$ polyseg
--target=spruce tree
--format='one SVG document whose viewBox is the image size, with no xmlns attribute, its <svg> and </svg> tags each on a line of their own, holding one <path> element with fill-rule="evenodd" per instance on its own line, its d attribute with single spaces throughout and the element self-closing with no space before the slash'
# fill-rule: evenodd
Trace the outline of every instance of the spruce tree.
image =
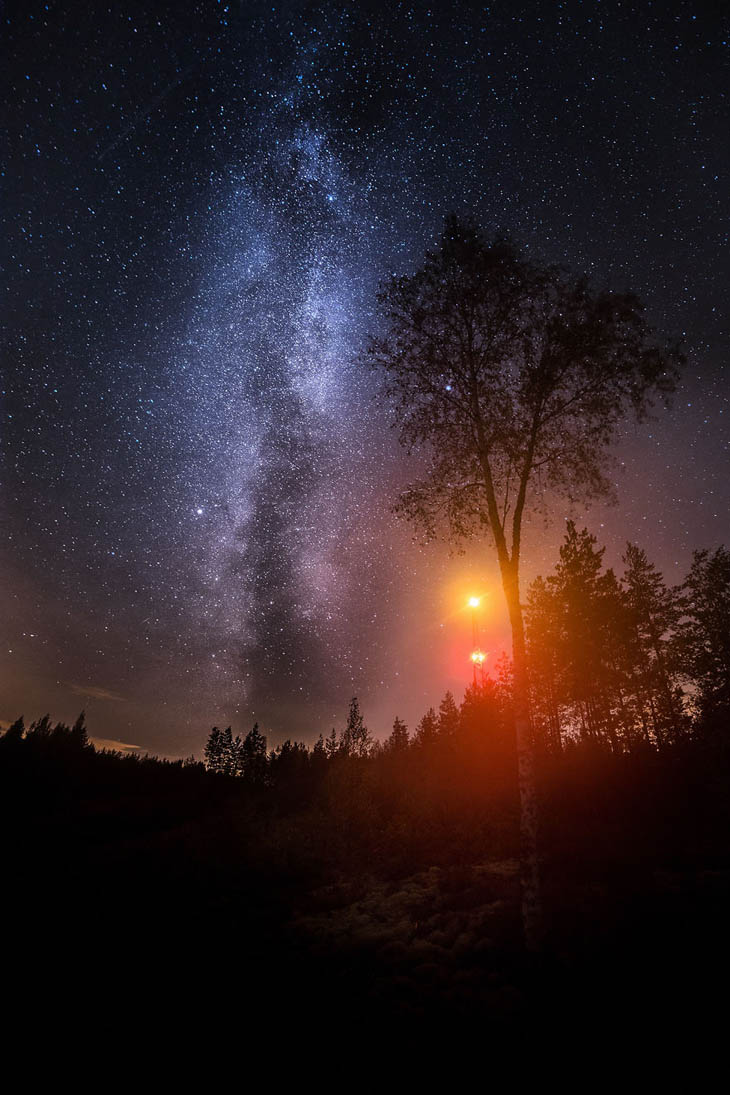
<svg viewBox="0 0 730 1095">
<path fill-rule="evenodd" d="M 459 712 L 453 695 L 451 691 L 447 691 L 440 704 L 438 715 L 438 735 L 443 741 L 453 740 L 458 736 L 459 728 Z"/>
<path fill-rule="evenodd" d="M 437 740 L 439 729 L 439 724 L 437 714 L 432 706 L 421 719 L 416 728 L 413 741 L 415 745 L 425 748 L 431 747 Z"/>
<path fill-rule="evenodd" d="M 246 736 L 243 743 L 242 752 L 242 760 L 243 774 L 248 781 L 254 784 L 262 784 L 266 782 L 268 770 L 267 743 L 266 737 L 261 734 L 257 722 Z"/>
<path fill-rule="evenodd" d="M 15 722 L 11 724 L 5 732 L 0 738 L 0 745 L 8 746 L 12 746 L 22 741 L 25 734 L 25 726 L 22 714 Z"/>
<path fill-rule="evenodd" d="M 562 639 L 560 607 L 556 591 L 549 587 L 544 578 L 538 577 L 533 581 L 528 590 L 525 611 L 525 625 L 527 646 L 533 731 L 537 745 L 545 750 L 559 753 L 562 748 L 561 708 L 563 700 L 563 661 L 560 657 L 560 648 Z"/>
<path fill-rule="evenodd" d="M 393 724 L 392 731 L 386 742 L 387 749 L 393 752 L 401 752 L 407 749 L 409 742 L 409 736 L 406 724 L 396 715 Z"/>
<path fill-rule="evenodd" d="M 206 767 L 210 772 L 220 773 L 222 770 L 222 753 L 221 732 L 218 727 L 214 726 L 209 735 L 204 748 L 204 759 Z"/>
<path fill-rule="evenodd" d="M 371 746 L 371 738 L 360 710 L 358 699 L 355 695 L 350 703 L 346 727 L 342 739 L 342 749 L 345 754 L 361 757 L 367 756 Z"/>
<path fill-rule="evenodd" d="M 679 666 L 672 637 L 677 633 L 682 613 L 681 591 L 667 587 L 663 575 L 648 559 L 645 551 L 628 542 L 623 558 L 625 569 L 622 580 L 631 631 L 626 647 L 627 653 L 633 663 L 632 674 L 642 688 L 640 698 L 644 709 L 640 714 L 646 725 L 652 727 L 654 740 L 660 745 L 669 740 L 675 740 L 682 734 L 685 722 L 683 693 L 679 681 Z"/>
<path fill-rule="evenodd" d="M 320 733 L 311 753 L 311 761 L 313 770 L 320 773 L 326 768 L 327 760 L 327 754 L 326 743 L 323 734 Z"/>
<path fill-rule="evenodd" d="M 52 730 L 51 725 L 50 715 L 46 714 L 42 718 L 31 723 L 27 733 L 26 738 L 34 742 L 41 742 L 50 738 Z"/>
<path fill-rule="evenodd" d="M 90 748 L 91 744 L 89 740 L 86 726 L 85 711 L 82 710 L 70 730 L 70 735 L 71 743 L 75 748 L 82 749 Z"/>
<path fill-rule="evenodd" d="M 687 672 L 697 688 L 697 703 L 700 715 L 705 719 L 712 718 L 721 721 L 730 713 L 730 550 L 722 546 L 711 554 L 708 550 L 694 551 L 691 569 L 683 587 L 684 594 L 685 617 L 680 630 L 678 648 L 683 657 Z"/>
<path fill-rule="evenodd" d="M 235 776 L 237 769 L 237 758 L 235 754 L 232 732 L 232 727 L 228 726 L 225 730 L 221 731 L 220 738 L 220 773 L 230 776 Z"/>
<path fill-rule="evenodd" d="M 554 575 L 548 579 L 548 586 L 556 597 L 560 612 L 558 652 L 562 661 L 567 694 L 572 705 L 572 730 L 581 737 L 609 744 L 615 751 L 620 748 L 615 706 L 616 684 L 612 658 L 610 626 L 611 614 L 618 609 L 620 594 L 613 572 L 602 573 L 602 560 L 605 549 L 596 547 L 596 538 L 585 529 L 578 533 L 573 521 L 568 521 L 566 534 Z"/>
</svg>

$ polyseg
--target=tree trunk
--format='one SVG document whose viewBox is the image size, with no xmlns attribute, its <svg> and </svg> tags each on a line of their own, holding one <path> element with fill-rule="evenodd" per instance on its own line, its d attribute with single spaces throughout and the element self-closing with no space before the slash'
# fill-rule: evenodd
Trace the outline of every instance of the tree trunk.
<svg viewBox="0 0 730 1095">
<path fill-rule="evenodd" d="M 523 618 L 519 595 L 519 582 L 515 567 L 513 573 L 502 577 L 510 617 L 513 645 L 514 716 L 518 766 L 518 779 L 520 802 L 521 883 L 522 891 L 522 912 L 525 941 L 528 950 L 535 952 L 540 950 L 544 934 L 538 851 L 538 808 L 535 775 L 534 751 L 530 722 L 526 651 Z"/>
</svg>

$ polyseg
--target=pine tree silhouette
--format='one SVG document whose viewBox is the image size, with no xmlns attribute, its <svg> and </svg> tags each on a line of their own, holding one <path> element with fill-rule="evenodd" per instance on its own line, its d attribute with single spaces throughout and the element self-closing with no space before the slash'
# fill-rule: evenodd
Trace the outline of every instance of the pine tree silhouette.
<svg viewBox="0 0 730 1095">
<path fill-rule="evenodd" d="M 409 742 L 409 736 L 406 724 L 397 716 L 395 716 L 391 733 L 386 743 L 386 747 L 391 751 L 396 752 L 400 752 L 408 748 Z"/>
<path fill-rule="evenodd" d="M 342 751 L 346 754 L 361 757 L 367 756 L 371 746 L 371 738 L 360 711 L 358 699 L 355 695 L 350 702 L 347 724 L 342 739 Z"/>
</svg>

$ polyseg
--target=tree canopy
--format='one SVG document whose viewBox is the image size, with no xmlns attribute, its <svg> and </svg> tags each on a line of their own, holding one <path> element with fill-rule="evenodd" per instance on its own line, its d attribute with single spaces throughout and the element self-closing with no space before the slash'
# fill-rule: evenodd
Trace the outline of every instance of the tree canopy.
<svg viewBox="0 0 730 1095">
<path fill-rule="evenodd" d="M 647 323 L 642 305 L 633 294 L 594 290 L 585 277 L 576 277 L 557 267 L 539 266 L 504 238 L 488 242 L 473 225 L 449 217 L 439 244 L 415 273 L 392 278 L 380 290 L 382 330 L 369 341 L 368 361 L 385 375 L 386 395 L 394 410 L 401 441 L 409 448 L 429 447 L 428 472 L 402 495 L 402 508 L 434 534 L 445 517 L 451 536 L 462 537 L 488 526 L 494 538 L 502 567 L 518 561 L 523 516 L 530 492 L 549 488 L 583 498 L 610 493 L 605 454 L 627 412 L 643 418 L 655 397 L 671 393 L 682 358 L 676 345 L 657 341 Z"/>
</svg>

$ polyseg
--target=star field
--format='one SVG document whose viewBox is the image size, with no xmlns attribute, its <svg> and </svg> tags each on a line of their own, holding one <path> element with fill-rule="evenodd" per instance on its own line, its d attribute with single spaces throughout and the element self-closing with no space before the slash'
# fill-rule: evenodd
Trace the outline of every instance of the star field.
<svg viewBox="0 0 730 1095">
<path fill-rule="evenodd" d="M 374 732 L 386 731 L 396 711 L 412 722 L 449 687 L 459 693 L 468 679 L 468 628 L 456 604 L 470 583 L 494 592 L 483 625 L 488 650 L 501 649 L 506 629 L 491 551 L 475 544 L 453 559 L 444 545 L 420 545 L 389 509 L 410 468 L 375 397 L 377 381 L 356 364 L 373 321 L 376 284 L 391 272 L 413 269 L 449 211 L 475 214 L 488 233 L 509 233 L 541 261 L 561 261 L 608 286 L 636 290 L 663 333 L 683 336 L 689 362 L 672 408 L 641 427 L 628 426 L 616 457 L 617 506 L 572 514 L 590 524 L 616 563 L 626 539 L 638 540 L 673 581 L 683 578 L 692 549 L 728 542 L 730 391 L 726 370 L 728 257 L 727 26 L 719 5 L 683 3 L 379 4 L 121 3 L 109 5 L 10 3 L 4 17 L 3 304 L 0 717 L 72 716 L 83 702 L 97 734 L 175 756 L 196 751 L 212 723 L 260 721 L 274 740 L 325 733 L 357 692 Z M 565 514 L 562 502 L 546 524 L 536 519 L 526 545 L 526 577 L 553 566 Z"/>
</svg>

